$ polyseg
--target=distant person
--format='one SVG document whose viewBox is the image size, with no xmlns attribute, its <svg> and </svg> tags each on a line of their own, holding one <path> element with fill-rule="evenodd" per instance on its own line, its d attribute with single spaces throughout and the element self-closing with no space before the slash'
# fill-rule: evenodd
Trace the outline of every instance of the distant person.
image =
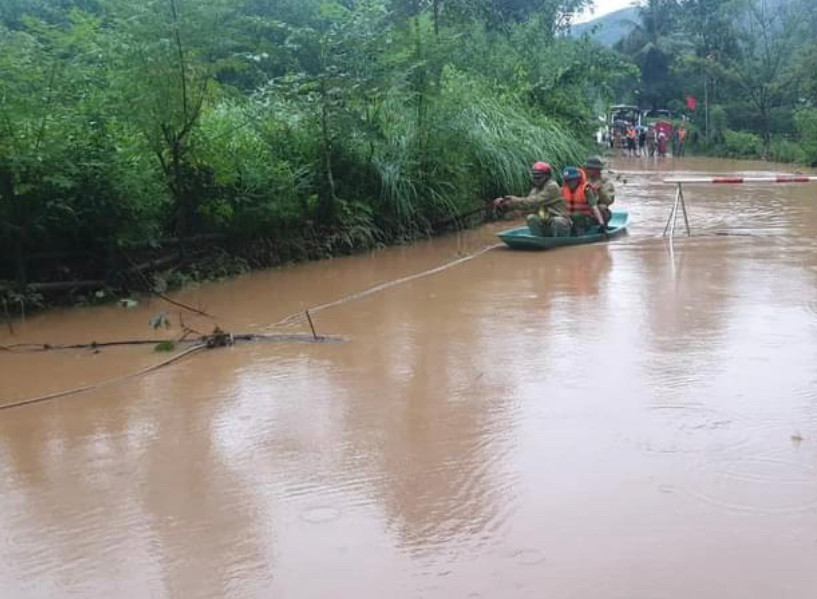
<svg viewBox="0 0 817 599">
<path fill-rule="evenodd" d="M 678 156 L 683 156 L 686 150 L 687 131 L 682 124 L 681 127 L 678 131 Z"/>
<path fill-rule="evenodd" d="M 544 237 L 566 237 L 570 235 L 571 227 L 571 222 L 568 216 L 568 209 L 558 184 L 552 177 L 552 168 L 547 162 L 537 162 L 532 166 L 531 173 L 534 187 L 526 197 L 506 196 L 495 199 L 493 203 L 496 208 L 515 209 L 534 212 L 527 217 L 527 223 L 531 234 Z"/>
<path fill-rule="evenodd" d="M 615 202 L 615 187 L 612 181 L 603 175 L 603 170 L 605 166 L 603 160 L 598 156 L 591 156 L 585 161 L 584 170 L 587 176 L 587 182 L 594 192 L 598 201 L 598 208 L 602 216 L 605 223 L 609 223 L 612 214 L 610 206 Z"/>
<path fill-rule="evenodd" d="M 650 157 L 654 157 L 656 152 L 657 138 L 656 131 L 653 126 L 649 126 L 646 132 L 646 140 L 647 150 Z"/>
<path fill-rule="evenodd" d="M 646 131 L 647 131 L 646 127 L 639 127 L 638 148 L 638 156 L 645 156 L 646 135 Z"/>
<path fill-rule="evenodd" d="M 580 169 L 573 166 L 564 168 L 562 193 L 572 224 L 573 234 L 577 236 L 585 235 L 591 226 L 598 225 L 603 232 L 607 232 L 607 227 L 603 217 L 598 207 L 598 198 L 596 192 L 588 183 L 586 174 Z"/>
<path fill-rule="evenodd" d="M 627 144 L 627 149 L 630 156 L 635 156 L 637 151 L 637 133 L 634 127 L 629 127 L 626 134 Z"/>
<path fill-rule="evenodd" d="M 679 140 L 679 132 L 677 128 L 674 128 L 671 135 L 672 151 L 672 155 L 675 157 L 679 156 L 680 151 L 679 148 L 680 141 Z"/>
<path fill-rule="evenodd" d="M 657 152 L 659 157 L 666 157 L 668 145 L 668 140 L 666 132 L 662 130 L 658 133 L 657 146 Z"/>
<path fill-rule="evenodd" d="M 619 150 L 624 147 L 623 142 L 622 135 L 622 131 L 619 127 L 615 127 L 614 131 L 613 140 L 615 150 Z"/>
</svg>

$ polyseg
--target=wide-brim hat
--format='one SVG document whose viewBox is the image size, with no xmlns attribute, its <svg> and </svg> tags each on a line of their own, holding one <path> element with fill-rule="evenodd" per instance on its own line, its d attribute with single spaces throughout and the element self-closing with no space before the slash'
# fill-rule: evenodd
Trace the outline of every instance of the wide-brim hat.
<svg viewBox="0 0 817 599">
<path fill-rule="evenodd" d="M 598 156 L 591 156 L 585 161 L 584 168 L 589 169 L 599 170 L 603 170 L 605 165 L 602 159 Z"/>
</svg>

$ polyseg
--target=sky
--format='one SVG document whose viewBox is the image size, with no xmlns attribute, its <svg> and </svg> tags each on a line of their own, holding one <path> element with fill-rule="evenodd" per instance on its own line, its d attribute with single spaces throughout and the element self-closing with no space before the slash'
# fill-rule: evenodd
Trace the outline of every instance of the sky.
<svg viewBox="0 0 817 599">
<path fill-rule="evenodd" d="M 594 12 L 585 12 L 573 21 L 577 23 L 588 21 L 613 11 L 628 7 L 635 3 L 635 0 L 595 0 L 595 7 Z"/>
</svg>

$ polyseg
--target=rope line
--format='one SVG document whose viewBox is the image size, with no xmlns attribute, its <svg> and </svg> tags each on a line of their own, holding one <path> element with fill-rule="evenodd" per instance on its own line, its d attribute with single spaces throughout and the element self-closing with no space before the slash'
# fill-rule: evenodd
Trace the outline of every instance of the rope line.
<svg viewBox="0 0 817 599">
<path fill-rule="evenodd" d="M 440 273 L 479 257 L 492 250 L 502 246 L 502 244 L 494 244 L 469 255 L 415 274 L 378 284 L 372 287 L 327 303 L 315 306 L 306 311 L 294 313 L 270 326 L 275 327 L 287 325 L 305 319 L 305 312 L 313 313 L 318 312 L 376 294 L 391 288 Z M 114 385 L 151 373 L 177 362 L 197 352 L 208 347 L 204 344 L 198 344 L 164 361 L 133 373 L 105 381 L 38 397 L 21 400 L 0 406 L 1 411 L 47 402 Z M 35 344 L 20 344 L 16 346 L 0 346 L 3 350 L 13 351 L 21 346 Z"/>
<path fill-rule="evenodd" d="M 136 372 L 98 383 L 91 384 L 85 386 L 28 399 L 21 400 L 8 404 L 0 405 L 0 411 L 12 409 L 50 401 L 118 384 L 128 380 L 149 374 L 183 359 L 207 347 L 202 344 L 187 349 L 179 354 L 161 362 Z"/>
<path fill-rule="evenodd" d="M 304 311 L 295 312 L 273 324 L 272 328 L 289 325 L 304 320 L 306 312 L 312 314 L 373 295 L 403 284 L 434 275 L 477 258 L 494 249 L 501 247 L 504 244 L 495 244 L 484 248 L 474 253 L 430 269 L 404 277 L 378 284 L 362 291 L 354 293 L 332 301 L 312 307 Z"/>
</svg>

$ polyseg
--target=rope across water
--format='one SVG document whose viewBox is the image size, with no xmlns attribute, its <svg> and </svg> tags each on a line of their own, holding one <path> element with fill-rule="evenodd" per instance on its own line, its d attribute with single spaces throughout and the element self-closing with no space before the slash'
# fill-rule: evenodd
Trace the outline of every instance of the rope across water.
<svg viewBox="0 0 817 599">
<path fill-rule="evenodd" d="M 0 411 L 46 402 L 110 386 L 135 378 L 145 375 L 170 365 L 206 348 L 204 344 L 191 347 L 180 353 L 159 363 L 136 372 L 102 382 L 37 397 L 22 400 L 0 406 Z"/>
<path fill-rule="evenodd" d="M 146 375 L 168 366 L 207 348 L 207 344 L 198 344 L 166 360 L 136 372 L 120 377 L 101 382 L 51 394 L 21 400 L 0 406 L 0 411 L 47 402 L 118 384 L 138 377 Z M 309 309 L 308 312 L 315 313 L 381 292 L 396 286 L 437 274 L 481 256 L 490 251 L 502 245 L 496 244 L 484 248 L 474 253 L 419 273 L 382 283 L 367 289 Z M 299 312 L 286 317 L 272 325 L 273 328 L 288 325 L 306 318 L 305 312 Z"/>
<path fill-rule="evenodd" d="M 494 244 L 469 255 L 415 274 L 378 284 L 365 290 L 351 294 L 330 302 L 314 306 L 304 311 L 299 311 L 288 316 L 271 325 L 271 328 L 286 326 L 300 322 L 306 319 L 306 312 L 312 314 L 373 295 L 403 284 L 434 275 L 477 258 L 494 249 L 502 247 L 502 244 Z"/>
</svg>

